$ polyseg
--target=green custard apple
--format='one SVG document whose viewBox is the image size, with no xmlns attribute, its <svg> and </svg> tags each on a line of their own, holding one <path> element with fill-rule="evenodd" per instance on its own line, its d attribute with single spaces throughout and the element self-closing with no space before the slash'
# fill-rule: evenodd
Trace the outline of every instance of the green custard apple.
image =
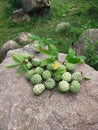
<svg viewBox="0 0 98 130">
<path fill-rule="evenodd" d="M 45 89 L 45 86 L 42 84 L 36 84 L 33 88 L 34 93 L 38 95 L 42 93 Z"/>
<path fill-rule="evenodd" d="M 26 52 L 23 54 L 23 57 L 26 59 L 31 59 L 31 55 Z"/>
<path fill-rule="evenodd" d="M 37 42 L 33 44 L 32 47 L 34 52 L 39 53 L 40 52 L 39 47 L 39 43 Z"/>
<path fill-rule="evenodd" d="M 41 67 L 37 67 L 35 70 L 36 74 L 37 74 L 41 75 L 44 71 L 45 70 Z"/>
<path fill-rule="evenodd" d="M 83 78 L 81 72 L 76 72 L 72 74 L 72 80 L 76 80 L 80 82 Z"/>
<path fill-rule="evenodd" d="M 31 69 L 33 66 L 31 62 L 28 62 L 26 65 L 28 69 Z"/>
<path fill-rule="evenodd" d="M 27 59 L 23 60 L 27 63 L 29 62 L 29 59 Z"/>
<path fill-rule="evenodd" d="M 34 84 L 38 84 L 42 82 L 42 77 L 38 74 L 34 74 L 31 79 L 31 82 Z"/>
<path fill-rule="evenodd" d="M 38 67 L 36 66 L 40 66 L 41 62 L 41 60 L 36 58 L 33 58 L 32 61 L 32 65 Z"/>
<path fill-rule="evenodd" d="M 74 71 L 76 68 L 76 64 L 68 63 L 68 62 L 64 65 L 66 65 L 66 69 L 69 71 Z"/>
<path fill-rule="evenodd" d="M 46 88 L 51 90 L 52 89 L 55 87 L 55 83 L 54 79 L 50 78 L 48 78 L 45 82 L 45 86 Z"/>
<path fill-rule="evenodd" d="M 50 70 L 54 70 L 54 64 L 52 63 L 47 65 L 47 70 L 52 71 Z"/>
<path fill-rule="evenodd" d="M 65 71 L 66 73 L 66 67 L 64 65 L 60 65 L 58 69 L 61 69 Z"/>
<path fill-rule="evenodd" d="M 69 91 L 69 83 L 66 81 L 63 81 L 59 82 L 59 84 L 58 91 L 64 93 Z"/>
<path fill-rule="evenodd" d="M 43 78 L 46 79 L 51 78 L 51 72 L 47 70 L 45 70 L 42 74 Z"/>
<path fill-rule="evenodd" d="M 29 70 L 28 72 L 27 70 L 26 77 L 26 78 L 30 80 L 33 75 L 35 74 L 35 70 Z"/>
<path fill-rule="evenodd" d="M 58 82 L 61 80 L 61 75 L 55 75 L 54 78 L 55 81 Z"/>
<path fill-rule="evenodd" d="M 62 74 L 62 80 L 69 82 L 71 81 L 71 74 L 68 72 L 66 72 Z"/>
<path fill-rule="evenodd" d="M 76 93 L 80 91 L 80 83 L 78 82 L 79 81 L 73 80 L 70 86 L 70 88 L 69 88 L 72 93 Z"/>
</svg>

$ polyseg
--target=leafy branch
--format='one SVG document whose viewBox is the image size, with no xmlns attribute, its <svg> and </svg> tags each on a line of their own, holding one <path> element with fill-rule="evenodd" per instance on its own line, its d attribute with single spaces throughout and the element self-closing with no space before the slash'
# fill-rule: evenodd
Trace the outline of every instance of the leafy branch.
<svg viewBox="0 0 98 130">
<path fill-rule="evenodd" d="M 14 63 L 8 64 L 4 67 L 11 68 L 19 67 L 18 70 L 18 74 L 21 75 L 25 72 L 29 71 L 27 70 L 30 69 L 32 65 L 31 66 L 30 59 L 31 61 L 31 56 L 27 53 L 22 54 L 14 53 L 12 56 L 12 57 L 14 61 Z"/>
<path fill-rule="evenodd" d="M 79 64 L 84 63 L 85 63 L 85 61 L 86 57 L 81 55 L 79 56 L 77 56 L 76 57 L 75 52 L 71 47 L 68 51 L 68 53 L 65 59 L 66 60 L 70 63 L 76 64 L 81 63 Z"/>
</svg>

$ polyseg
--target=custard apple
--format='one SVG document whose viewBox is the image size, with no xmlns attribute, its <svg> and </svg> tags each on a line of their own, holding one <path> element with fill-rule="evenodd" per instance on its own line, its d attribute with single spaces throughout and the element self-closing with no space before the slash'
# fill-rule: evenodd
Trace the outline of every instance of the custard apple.
<svg viewBox="0 0 98 130">
<path fill-rule="evenodd" d="M 58 91 L 64 93 L 69 91 L 69 83 L 66 81 L 61 80 L 63 81 L 59 82 L 59 84 Z"/>
<path fill-rule="evenodd" d="M 76 68 L 76 64 L 68 63 L 68 62 L 64 65 L 66 65 L 66 69 L 69 71 L 74 71 Z"/>
<path fill-rule="evenodd" d="M 29 59 L 27 59 L 23 60 L 27 63 L 29 62 Z"/>
<path fill-rule="evenodd" d="M 31 79 L 31 81 L 33 84 L 37 84 L 41 83 L 42 79 L 42 77 L 38 74 L 34 74 Z"/>
<path fill-rule="evenodd" d="M 65 71 L 66 73 L 66 67 L 64 65 L 60 65 L 58 69 L 61 69 Z"/>
<path fill-rule="evenodd" d="M 36 51 L 36 53 L 40 52 L 39 49 L 39 43 L 37 42 L 33 44 L 32 47 L 35 53 Z"/>
<path fill-rule="evenodd" d="M 47 70 L 45 70 L 42 74 L 43 78 L 46 79 L 51 78 L 51 72 Z"/>
<path fill-rule="evenodd" d="M 23 54 L 23 57 L 26 59 L 31 59 L 31 55 L 26 52 Z"/>
<path fill-rule="evenodd" d="M 54 64 L 52 63 L 47 65 L 47 70 L 52 71 L 50 70 L 54 70 Z"/>
<path fill-rule="evenodd" d="M 28 72 L 27 70 L 26 77 L 26 78 L 30 80 L 33 75 L 35 74 L 35 70 L 29 70 Z"/>
<path fill-rule="evenodd" d="M 36 84 L 33 88 L 34 93 L 38 95 L 42 93 L 45 89 L 45 86 L 42 84 Z"/>
<path fill-rule="evenodd" d="M 35 70 L 36 74 L 37 74 L 41 75 L 44 71 L 45 70 L 41 67 L 37 67 Z"/>
<path fill-rule="evenodd" d="M 61 75 L 55 75 L 54 78 L 55 81 L 59 82 L 61 79 Z"/>
<path fill-rule="evenodd" d="M 72 80 L 76 80 L 80 82 L 83 78 L 81 73 L 80 72 L 76 72 L 72 74 Z"/>
<path fill-rule="evenodd" d="M 74 80 L 73 80 L 71 84 L 70 88 L 69 88 L 72 93 L 77 93 L 80 89 L 80 83 L 78 81 Z"/>
<path fill-rule="evenodd" d="M 45 87 L 48 89 L 53 89 L 55 87 L 55 83 L 54 79 L 50 78 L 48 78 L 45 82 Z"/>
<path fill-rule="evenodd" d="M 68 72 L 66 72 L 62 74 L 62 80 L 69 82 L 71 81 L 71 74 Z"/>
<path fill-rule="evenodd" d="M 28 62 L 26 65 L 28 69 L 31 69 L 33 66 L 31 62 Z"/>
<path fill-rule="evenodd" d="M 32 65 L 35 66 L 40 66 L 41 62 L 40 59 L 34 58 L 32 60 Z"/>
</svg>

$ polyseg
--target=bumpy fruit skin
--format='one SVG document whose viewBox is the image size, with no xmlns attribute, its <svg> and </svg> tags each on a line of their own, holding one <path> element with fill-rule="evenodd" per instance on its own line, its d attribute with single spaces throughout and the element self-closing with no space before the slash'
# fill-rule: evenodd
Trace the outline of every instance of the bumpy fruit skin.
<svg viewBox="0 0 98 130">
<path fill-rule="evenodd" d="M 32 47 L 35 53 L 36 51 L 36 53 L 40 52 L 39 49 L 39 43 L 34 43 L 32 46 Z"/>
<path fill-rule="evenodd" d="M 66 81 L 63 81 L 59 82 L 59 84 L 58 91 L 64 93 L 69 91 L 69 83 Z"/>
<path fill-rule="evenodd" d="M 45 89 L 45 86 L 42 84 L 36 84 L 33 88 L 34 93 L 38 95 L 42 93 Z"/>
<path fill-rule="evenodd" d="M 72 79 L 72 80 L 76 80 L 80 82 L 83 78 L 80 72 L 75 72 L 74 74 L 73 72 Z"/>
<path fill-rule="evenodd" d="M 69 88 L 72 93 L 76 93 L 79 92 L 80 88 L 80 83 L 78 81 L 74 80 L 75 81 L 72 81 L 70 88 Z"/>
<path fill-rule="evenodd" d="M 45 85 L 46 88 L 51 90 L 52 89 L 55 87 L 55 83 L 54 79 L 50 78 L 46 80 Z"/>
<path fill-rule="evenodd" d="M 26 52 L 26 53 L 23 54 L 23 57 L 26 59 L 31 59 L 31 55 Z"/>
<path fill-rule="evenodd" d="M 61 80 L 61 75 L 55 75 L 54 78 L 55 81 L 58 82 Z"/>
<path fill-rule="evenodd" d="M 32 65 L 38 67 L 36 66 L 40 66 L 41 62 L 40 59 L 34 58 L 32 60 Z"/>
<path fill-rule="evenodd" d="M 36 74 L 37 74 L 41 75 L 44 71 L 45 70 L 41 67 L 37 67 L 35 70 Z"/>
<path fill-rule="evenodd" d="M 26 65 L 28 69 L 31 69 L 33 66 L 31 62 L 28 62 Z"/>
<path fill-rule="evenodd" d="M 74 71 L 76 69 L 76 65 L 71 63 L 66 62 L 68 63 L 64 64 L 66 65 L 66 69 L 69 71 Z"/>
<path fill-rule="evenodd" d="M 29 70 L 28 72 L 27 70 L 26 77 L 26 78 L 30 80 L 33 75 L 35 74 L 35 70 Z"/>
<path fill-rule="evenodd" d="M 50 70 L 54 70 L 54 64 L 52 63 L 47 65 L 47 70 L 52 71 Z"/>
<path fill-rule="evenodd" d="M 42 79 L 42 77 L 38 74 L 34 74 L 31 79 L 31 81 L 33 84 L 37 84 L 41 83 Z"/>
<path fill-rule="evenodd" d="M 66 72 L 62 74 L 62 80 L 69 82 L 71 81 L 71 74 L 68 72 Z"/>
<path fill-rule="evenodd" d="M 64 65 L 60 65 L 58 69 L 61 69 L 65 71 L 66 73 L 66 67 Z"/>
<path fill-rule="evenodd" d="M 42 74 L 43 78 L 46 79 L 51 78 L 51 72 L 47 70 L 45 70 Z"/>
</svg>

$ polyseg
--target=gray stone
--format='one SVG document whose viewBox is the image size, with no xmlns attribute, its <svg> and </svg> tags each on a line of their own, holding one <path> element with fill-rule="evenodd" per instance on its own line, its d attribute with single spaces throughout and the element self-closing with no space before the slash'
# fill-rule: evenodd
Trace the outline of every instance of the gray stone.
<svg viewBox="0 0 98 130">
<path fill-rule="evenodd" d="M 33 93 L 32 88 L 33 87 L 30 82 L 26 80 L 25 76 L 19 77 L 17 73 L 17 68 L 15 69 L 8 69 L 4 67 L 4 65 L 12 62 L 12 60 L 11 55 L 9 55 L 0 65 L 0 130 L 97 130 L 98 128 L 98 81 L 97 83 L 98 77 L 98 72 L 96 71 L 92 68 L 85 64 L 77 66 L 77 70 L 81 71 L 85 76 L 88 75 L 92 76 L 92 80 L 83 80 L 81 84 L 81 89 L 79 93 L 75 94 L 71 94 L 69 93 L 65 94 L 61 94 L 56 91 L 57 90 L 50 91 L 46 91 L 42 94 L 38 96 L 37 96 Z M 25 51 L 29 52 L 30 49 L 30 55 L 34 56 L 34 52 L 31 51 L 31 45 L 27 45 L 22 49 L 18 49 L 19 54 Z M 62 63 L 64 61 L 65 55 L 63 54 L 59 54 L 59 59 Z M 41 54 L 36 55 L 41 59 L 45 58 L 46 57 Z M 11 52 L 9 53 L 12 54 L 17 51 L 17 50 L 16 50 Z"/>
<path fill-rule="evenodd" d="M 22 22 L 30 22 L 30 16 L 27 14 L 25 14 L 22 18 Z"/>
<path fill-rule="evenodd" d="M 25 13 L 23 9 L 19 9 L 15 11 L 13 11 L 12 16 L 12 21 L 16 23 L 23 22 L 30 22 L 30 16 L 29 15 Z"/>
<path fill-rule="evenodd" d="M 11 50 L 19 48 L 19 46 L 15 41 L 11 40 L 10 40 L 6 42 L 3 46 L 0 51 L 0 59 L 1 61 L 5 58 L 8 51 Z"/>
<path fill-rule="evenodd" d="M 48 7 L 49 8 L 50 7 L 50 3 L 49 0 L 21 0 L 22 4 L 22 6 L 25 12 L 28 13 L 38 9 L 40 9 L 44 7 Z"/>
<path fill-rule="evenodd" d="M 27 32 L 21 32 L 17 37 L 17 41 L 19 44 L 26 43 L 30 43 L 32 40 L 28 37 L 31 36 L 31 34 Z"/>
<path fill-rule="evenodd" d="M 85 54 L 87 50 L 89 44 L 93 49 L 94 47 L 94 51 L 97 56 L 98 54 L 98 29 L 88 29 L 84 31 L 80 36 L 77 42 L 75 43 L 74 43 L 73 47 L 77 54 L 79 55 L 83 54 L 81 55 L 85 55 Z"/>
<path fill-rule="evenodd" d="M 66 30 L 65 31 L 69 28 L 70 28 L 70 23 L 68 22 L 62 22 L 58 24 L 55 31 L 57 32 L 62 31 Z"/>
</svg>

